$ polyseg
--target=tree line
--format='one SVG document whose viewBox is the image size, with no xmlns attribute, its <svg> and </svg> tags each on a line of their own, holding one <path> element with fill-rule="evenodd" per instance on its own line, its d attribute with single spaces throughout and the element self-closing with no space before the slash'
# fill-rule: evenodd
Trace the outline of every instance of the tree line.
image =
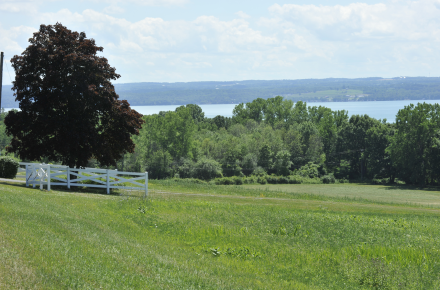
<svg viewBox="0 0 440 290">
<path fill-rule="evenodd" d="M 232 118 L 217 116 L 213 118 L 206 118 L 198 105 L 191 104 L 178 107 L 175 111 L 163 112 L 153 115 L 143 116 L 144 124 L 138 136 L 133 136 L 136 147 L 134 154 L 125 154 L 116 166 L 131 171 L 148 171 L 151 178 L 163 179 L 172 177 L 193 178 L 208 180 L 219 177 L 246 176 L 292 176 L 300 174 L 311 178 L 329 176 L 339 179 L 365 179 L 384 180 L 391 183 L 399 180 L 409 184 L 423 185 L 440 183 L 440 118 L 439 105 L 422 103 L 406 106 L 398 112 L 395 123 L 388 123 L 384 120 L 378 120 L 365 115 L 354 115 L 348 118 L 348 112 L 344 110 L 337 111 L 321 106 L 310 106 L 300 101 L 295 103 L 278 96 L 266 99 L 259 98 L 247 103 L 241 103 L 235 107 Z"/>
<path fill-rule="evenodd" d="M 402 78 L 398 77 L 393 79 L 373 78 L 349 79 L 338 78 L 320 79 L 286 80 L 275 80 L 265 81 L 259 80 L 216 82 L 161 83 L 154 82 L 115 84 L 115 90 L 122 98 L 127 100 L 132 106 L 189 104 L 193 103 L 202 104 L 220 104 L 250 102 L 257 98 L 265 99 L 280 95 L 295 102 L 301 101 L 312 102 L 324 102 L 331 101 L 335 102 L 354 101 L 380 101 L 403 100 L 436 100 L 440 98 L 440 83 L 438 77 L 410 77 Z M 18 106 L 10 86 L 3 85 L 2 106 L 6 108 L 13 108 Z M 354 90 L 359 91 L 362 97 L 347 96 L 347 90 Z M 327 92 L 331 92 L 330 96 L 326 96 Z"/>
</svg>

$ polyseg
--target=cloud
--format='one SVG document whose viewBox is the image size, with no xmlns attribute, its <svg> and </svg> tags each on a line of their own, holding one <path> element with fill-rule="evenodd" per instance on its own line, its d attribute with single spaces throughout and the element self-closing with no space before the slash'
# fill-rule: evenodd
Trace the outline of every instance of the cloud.
<svg viewBox="0 0 440 290">
<path fill-rule="evenodd" d="M 41 4 L 37 1 L 31 1 L 33 0 L 24 1 L 2 0 L 0 0 L 0 12 L 12 13 L 16 14 L 21 13 L 26 13 L 28 14 L 33 13 L 37 13 L 39 4 Z"/>
<path fill-rule="evenodd" d="M 121 7 L 114 5 L 110 5 L 112 6 L 108 6 L 103 9 L 103 13 L 108 14 L 120 14 L 125 12 L 125 9 Z"/>
<path fill-rule="evenodd" d="M 393 38 L 395 40 L 416 40 L 431 39 L 434 37 L 437 41 L 440 34 L 440 10 L 438 9 L 439 1 L 433 0 L 422 0 L 410 2 L 397 1 L 386 4 L 381 3 L 372 5 L 362 3 L 353 3 L 346 6 L 337 5 L 333 6 L 302 5 L 288 4 L 282 6 L 275 4 L 268 9 L 279 23 L 288 24 L 294 27 L 299 28 L 308 32 L 323 40 L 347 41 L 366 40 L 374 39 L 376 40 Z"/>
<path fill-rule="evenodd" d="M 124 4 L 129 3 L 142 6 L 172 6 L 176 5 L 180 6 L 185 4 L 189 2 L 189 0 L 92 0 L 93 2 L 104 3 L 109 3 L 115 5 L 118 3 L 122 3 Z"/>
<path fill-rule="evenodd" d="M 25 49 L 26 45 L 26 40 L 31 37 L 33 32 L 35 32 L 35 28 L 24 26 L 20 26 L 12 27 L 8 29 L 4 28 L 0 24 L 0 43 L 4 44 L 2 47 L 2 51 L 5 51 L 5 55 L 9 56 L 9 58 L 16 54 L 20 54 Z"/>
<path fill-rule="evenodd" d="M 75 31 L 85 31 L 88 37 L 95 39 L 98 45 L 104 46 L 104 54 L 123 77 L 120 81 L 178 81 L 244 79 L 270 79 L 336 77 L 355 77 L 409 75 L 428 75 L 427 71 L 440 73 L 440 56 L 435 53 L 440 50 L 440 0 L 403 1 L 399 0 L 371 5 L 363 3 L 330 6 L 286 4 L 269 6 L 267 17 L 249 20 L 250 16 L 241 11 L 236 13 L 236 19 L 225 21 L 220 18 L 208 15 L 202 15 L 190 21 L 176 20 L 170 21 L 157 17 L 148 17 L 135 22 L 118 16 L 125 7 L 120 0 L 102 2 L 109 5 L 100 11 L 90 9 L 74 11 L 65 9 L 52 13 L 37 13 L 34 17 L 34 23 L 60 23 Z M 0 39 L 15 51 L 22 51 L 25 42 L 32 34 L 29 27 L 13 28 L 0 30 Z M 141 1 L 146 5 L 180 5 L 187 2 L 182 0 L 170 1 Z M 131 0 L 135 4 L 141 2 Z"/>
<path fill-rule="evenodd" d="M 252 17 L 251 16 L 242 11 L 237 12 L 235 14 L 239 17 L 244 19 L 248 19 Z"/>
</svg>

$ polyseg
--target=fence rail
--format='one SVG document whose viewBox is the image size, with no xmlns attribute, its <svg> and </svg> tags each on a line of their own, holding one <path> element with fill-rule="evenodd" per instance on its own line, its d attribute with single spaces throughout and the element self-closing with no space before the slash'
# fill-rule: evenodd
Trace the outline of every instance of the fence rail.
<svg viewBox="0 0 440 290">
<path fill-rule="evenodd" d="M 116 170 L 112 170 L 91 168 L 80 169 L 70 168 L 67 166 L 44 164 L 30 163 L 20 162 L 19 172 L 25 172 L 26 182 L 26 186 L 33 185 L 34 189 L 39 184 L 41 190 L 45 184 L 47 186 L 47 190 L 50 191 L 51 185 L 66 186 L 70 189 L 73 186 L 78 186 L 100 188 L 105 188 L 108 195 L 111 188 L 122 189 L 129 189 L 144 190 L 147 197 L 148 193 L 148 172 L 143 173 L 127 172 L 121 172 Z M 71 178 L 72 175 L 76 178 Z"/>
</svg>

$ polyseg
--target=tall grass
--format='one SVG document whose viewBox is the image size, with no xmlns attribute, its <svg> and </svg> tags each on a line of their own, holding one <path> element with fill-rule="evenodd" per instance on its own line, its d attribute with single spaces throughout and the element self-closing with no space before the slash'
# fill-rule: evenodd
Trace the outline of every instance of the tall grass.
<svg viewBox="0 0 440 290">
<path fill-rule="evenodd" d="M 160 193 L 161 186 L 152 188 L 149 198 L 142 200 L 127 192 L 120 196 L 60 191 L 48 192 L 0 183 L 0 288 L 50 289 L 91 288 L 120 289 L 369 289 L 435 289 L 439 287 L 440 259 L 439 247 L 440 243 L 439 212 L 434 210 L 399 207 L 397 212 L 390 213 L 365 210 L 365 206 L 350 202 L 325 202 L 318 200 L 261 199 L 194 195 L 173 195 Z M 373 204 L 376 208 L 392 208 Z"/>
</svg>

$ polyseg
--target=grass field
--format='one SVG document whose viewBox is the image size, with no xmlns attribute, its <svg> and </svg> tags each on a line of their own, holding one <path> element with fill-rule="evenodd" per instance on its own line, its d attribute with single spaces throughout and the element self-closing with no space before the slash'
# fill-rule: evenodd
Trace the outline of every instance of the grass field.
<svg viewBox="0 0 440 290">
<path fill-rule="evenodd" d="M 440 285 L 440 209 L 435 207 L 437 190 L 398 190 L 406 197 L 390 197 L 385 194 L 393 189 L 381 186 L 351 185 L 299 185 L 294 188 L 280 185 L 251 188 L 243 186 L 200 186 L 152 181 L 149 199 L 134 198 L 126 192 L 105 195 L 94 192 L 78 192 L 63 190 L 42 191 L 38 189 L 26 188 L 22 184 L 0 183 L 0 289 L 335 289 L 438 289 Z M 418 198 L 425 201 L 417 204 Z M 406 201 L 414 195 L 412 202 Z"/>
<path fill-rule="evenodd" d="M 431 188 L 421 189 L 407 186 L 391 185 L 380 185 L 352 184 L 346 183 L 344 184 L 335 184 L 330 186 L 326 184 L 302 184 L 294 185 L 284 184 L 263 186 L 266 191 L 279 192 L 283 192 L 287 194 L 306 194 L 338 198 L 343 198 L 357 200 L 363 200 L 382 203 L 390 203 L 414 205 L 421 205 L 433 207 L 440 207 L 440 193 L 439 188 Z M 242 187 L 249 189 L 261 189 L 261 185 L 245 185 Z"/>
</svg>

